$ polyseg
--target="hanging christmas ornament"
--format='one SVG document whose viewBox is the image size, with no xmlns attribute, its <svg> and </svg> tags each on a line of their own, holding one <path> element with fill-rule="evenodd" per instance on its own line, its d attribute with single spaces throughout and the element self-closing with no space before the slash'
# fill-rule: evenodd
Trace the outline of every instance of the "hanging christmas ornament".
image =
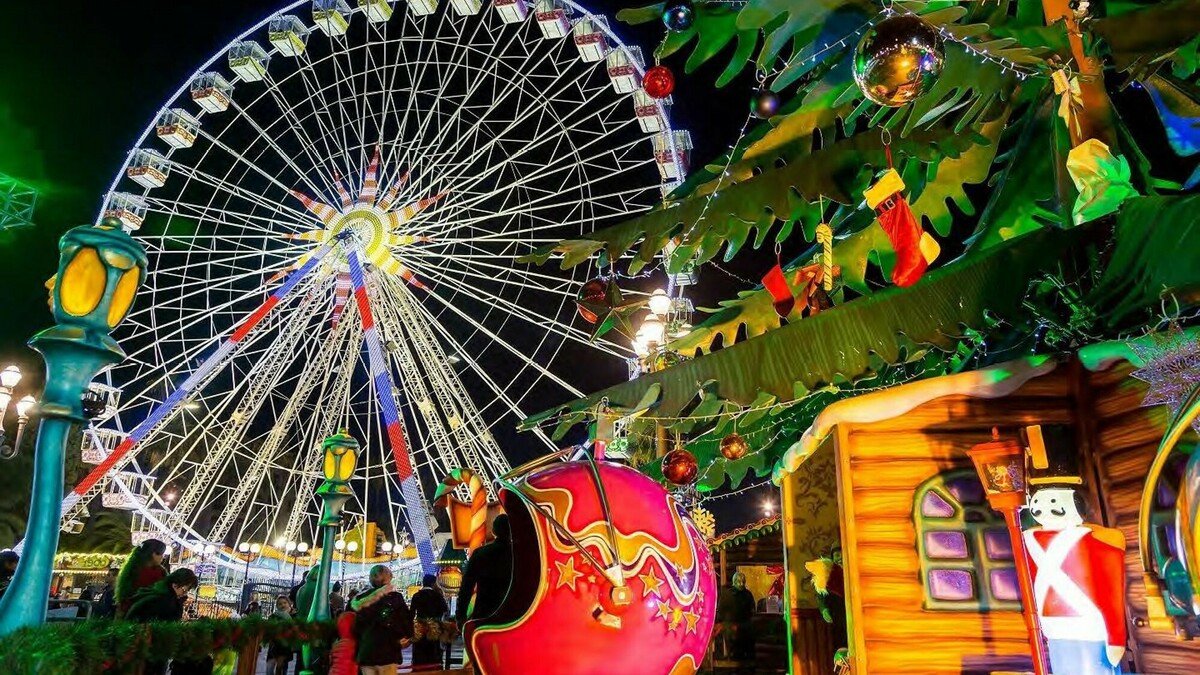
<svg viewBox="0 0 1200 675">
<path fill-rule="evenodd" d="M 662 15 L 662 20 L 667 29 L 678 32 L 686 30 L 692 27 L 695 17 L 695 11 L 691 0 L 670 0 L 665 3 Z"/>
<path fill-rule="evenodd" d="M 675 83 L 674 77 L 670 69 L 661 65 L 657 65 L 650 68 L 644 73 L 642 83 L 643 89 L 647 95 L 654 99 L 664 99 L 673 92 Z"/>
<path fill-rule="evenodd" d="M 920 18 L 910 15 L 897 15 L 883 20 L 866 31 L 858 44 L 853 65 L 855 81 L 864 94 L 872 101 L 880 105 L 894 107 L 905 105 L 920 97 L 931 89 L 942 72 L 945 59 L 944 41 L 938 31 Z"/>
<path fill-rule="evenodd" d="M 720 447 L 720 451 L 723 457 L 731 461 L 735 461 L 745 457 L 749 450 L 748 445 L 744 438 L 735 431 L 726 436 L 721 440 Z"/>
<path fill-rule="evenodd" d="M 595 325 L 590 339 L 595 339 L 614 329 L 633 340 L 635 334 L 629 318 L 645 304 L 645 299 L 626 299 L 618 286 L 615 278 L 607 280 L 596 280 L 604 285 L 604 292 L 598 296 L 591 296 L 588 300 L 578 299 L 577 304 L 582 316 L 586 319 L 589 314 L 595 317 L 592 321 Z"/>
<path fill-rule="evenodd" d="M 690 510 L 689 514 L 698 531 L 708 539 L 710 540 L 715 537 L 716 529 L 715 516 L 709 511 L 701 506 L 695 506 Z"/>
<path fill-rule="evenodd" d="M 921 229 L 902 192 L 906 187 L 898 172 L 893 168 L 890 146 L 890 133 L 884 129 L 884 146 L 889 169 L 863 194 L 869 207 L 876 211 L 879 223 L 892 245 L 895 256 L 894 267 L 892 273 L 892 283 L 905 288 L 917 282 L 940 252 L 940 248 L 936 241 Z"/>
<path fill-rule="evenodd" d="M 763 119 L 767 119 L 774 116 L 777 112 L 779 107 L 779 99 L 777 94 L 764 86 L 755 91 L 750 103 L 751 111 L 756 118 Z"/>
<path fill-rule="evenodd" d="M 780 318 L 787 318 L 794 308 L 795 298 L 782 270 L 780 258 L 781 247 L 777 242 L 776 246 L 777 262 L 762 280 L 765 289 L 772 295 L 774 308 Z"/>
<path fill-rule="evenodd" d="M 597 315 L 587 307 L 602 303 L 607 289 L 607 282 L 600 278 L 593 278 L 583 284 L 577 294 L 576 304 L 580 316 L 589 323 L 595 324 L 598 319 Z"/>
<path fill-rule="evenodd" d="M 1185 331 L 1176 323 L 1172 322 L 1165 331 L 1152 333 L 1140 339 L 1131 341 L 1127 344 L 1144 365 L 1130 375 L 1150 385 L 1141 406 L 1167 405 L 1173 414 L 1177 412 L 1196 383 L 1200 381 L 1200 342 L 1195 333 Z M 1193 422 L 1193 426 L 1200 433 L 1200 418 Z"/>
<path fill-rule="evenodd" d="M 686 486 L 692 484 L 698 478 L 698 462 L 694 455 L 682 447 L 678 447 L 663 456 L 661 464 L 662 474 L 667 481 L 676 486 Z"/>
</svg>

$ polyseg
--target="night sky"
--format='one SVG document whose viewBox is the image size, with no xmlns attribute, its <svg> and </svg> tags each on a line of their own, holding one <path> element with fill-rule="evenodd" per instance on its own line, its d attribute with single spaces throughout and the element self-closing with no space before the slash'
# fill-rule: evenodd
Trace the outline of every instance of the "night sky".
<svg viewBox="0 0 1200 675">
<path fill-rule="evenodd" d="M 137 0 L 102 2 L 70 0 L 55 2 L 9 3 L 0 24 L 0 163 L 0 170 L 36 186 L 40 192 L 35 228 L 0 235 L 0 281 L 5 300 L 0 341 L 0 367 L 16 361 L 29 376 L 21 388 L 39 386 L 41 363 L 24 345 L 29 336 L 52 323 L 45 304 L 44 281 L 54 273 L 57 256 L 54 244 L 65 229 L 94 220 L 103 196 L 129 149 L 153 116 L 197 66 L 254 23 L 282 7 L 282 3 L 223 0 L 152 2 Z M 682 76 L 682 58 L 667 60 L 679 77 L 672 116 L 673 127 L 690 129 L 696 145 L 693 164 L 712 159 L 733 142 L 744 118 L 751 85 L 748 79 L 732 83 L 722 93 L 726 106 L 712 106 L 715 76 L 724 63 L 719 56 L 697 74 Z M 764 493 L 712 503 L 722 530 L 757 517 Z M 709 272 L 693 294 L 701 306 L 748 287 L 723 273 Z M 661 25 L 628 26 L 612 20 L 613 28 L 627 43 L 639 44 L 648 54 L 663 34 Z M 761 256 L 750 254 L 729 267 L 742 278 L 757 279 L 766 268 Z M 597 369 L 590 391 L 622 380 L 624 366 Z M 630 3 L 596 0 L 582 3 L 597 13 L 611 14 Z"/>
</svg>

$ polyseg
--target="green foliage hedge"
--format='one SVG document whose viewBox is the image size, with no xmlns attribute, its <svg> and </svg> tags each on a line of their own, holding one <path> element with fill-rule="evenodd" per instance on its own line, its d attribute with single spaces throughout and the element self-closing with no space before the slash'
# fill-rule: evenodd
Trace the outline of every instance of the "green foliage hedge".
<svg viewBox="0 0 1200 675">
<path fill-rule="evenodd" d="M 142 624 L 120 621 L 91 620 L 67 623 L 53 623 L 35 628 L 26 628 L 0 639 L 0 672 L 27 675 L 79 675 L 132 673 L 138 664 L 148 661 L 165 661 L 173 659 L 197 660 L 224 650 L 239 651 L 256 641 L 288 644 L 298 651 L 305 644 L 314 642 L 328 644 L 337 637 L 333 622 L 308 623 L 273 620 L 255 616 L 237 620 L 204 620 Z"/>
</svg>

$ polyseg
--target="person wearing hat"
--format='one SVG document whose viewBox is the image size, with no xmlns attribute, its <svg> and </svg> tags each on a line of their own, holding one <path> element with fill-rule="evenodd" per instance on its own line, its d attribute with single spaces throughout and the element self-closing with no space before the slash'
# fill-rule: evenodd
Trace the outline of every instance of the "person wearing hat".
<svg viewBox="0 0 1200 675">
<path fill-rule="evenodd" d="M 18 554 L 10 549 L 0 551 L 0 596 L 1 598 L 11 582 L 20 559 Z"/>
<path fill-rule="evenodd" d="M 1126 643 L 1125 592 L 1125 539 L 1120 530 L 1085 523 L 1081 511 L 1084 505 L 1076 491 L 1083 481 L 1077 476 L 1062 474 L 1029 478 L 1033 492 L 1026 505 L 1038 525 L 1024 532 L 1023 536 L 1033 582 L 1035 602 L 1047 648 L 1052 672 L 1076 675 L 1110 675 L 1121 673 Z"/>
</svg>

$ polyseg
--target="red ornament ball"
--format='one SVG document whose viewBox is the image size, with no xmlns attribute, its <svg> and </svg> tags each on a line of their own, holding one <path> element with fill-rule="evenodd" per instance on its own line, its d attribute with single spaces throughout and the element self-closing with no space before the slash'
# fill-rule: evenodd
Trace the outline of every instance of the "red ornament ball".
<svg viewBox="0 0 1200 675">
<path fill-rule="evenodd" d="M 598 316 L 586 307 L 584 303 L 590 303 L 594 304 L 603 302 L 606 295 L 607 286 L 607 282 L 602 279 L 594 278 L 584 283 L 577 294 L 577 308 L 580 315 L 586 322 L 594 324 L 598 320 Z"/>
<path fill-rule="evenodd" d="M 664 478 L 669 482 L 678 486 L 690 485 L 696 481 L 699 473 L 697 460 L 693 454 L 682 448 L 677 448 L 663 456 L 661 465 Z"/>
<path fill-rule="evenodd" d="M 720 453 L 728 460 L 738 460 L 746 456 L 748 452 L 748 445 L 743 437 L 739 434 L 735 432 L 724 437 L 720 444 Z"/>
<path fill-rule="evenodd" d="M 647 95 L 654 99 L 662 99 L 668 96 L 673 92 L 675 83 L 674 77 L 670 69 L 665 66 L 657 65 L 648 69 L 643 76 L 642 84 L 643 88 Z"/>
</svg>

